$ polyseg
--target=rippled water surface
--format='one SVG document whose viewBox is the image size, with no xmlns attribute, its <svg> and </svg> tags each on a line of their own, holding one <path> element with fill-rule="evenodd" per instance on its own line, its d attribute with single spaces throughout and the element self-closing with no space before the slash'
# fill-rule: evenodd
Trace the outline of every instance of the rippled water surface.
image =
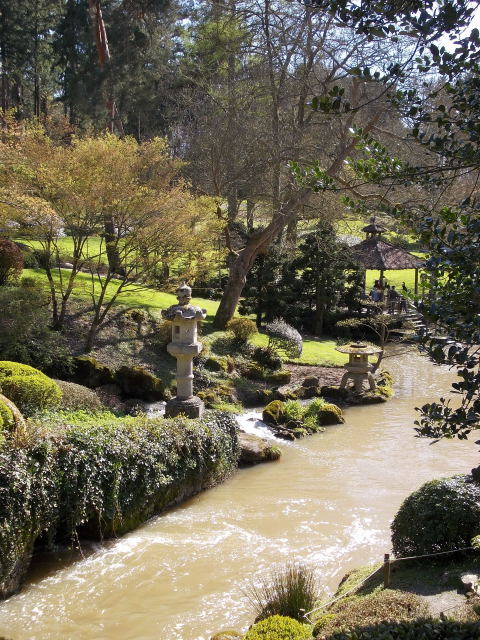
<svg viewBox="0 0 480 640">
<path fill-rule="evenodd" d="M 381 559 L 389 547 L 389 523 L 404 498 L 424 481 L 440 476 L 466 472 L 478 461 L 477 446 L 472 442 L 441 442 L 434 445 L 413 435 L 414 407 L 447 392 L 453 374 L 434 366 L 415 353 L 385 360 L 385 365 L 396 377 L 396 397 L 386 404 L 348 409 L 344 426 L 329 427 L 326 432 L 292 444 L 282 442 L 283 458 L 278 462 L 240 471 L 229 482 L 194 498 L 121 539 L 85 551 L 84 560 L 48 555 L 36 563 L 26 589 L 0 605 L 0 634 L 14 640 L 202 640 L 224 627 L 245 628 L 253 617 L 242 591 L 253 577 L 269 572 L 272 565 L 294 558 L 314 566 L 325 589 L 333 590 L 347 569 Z"/>
</svg>

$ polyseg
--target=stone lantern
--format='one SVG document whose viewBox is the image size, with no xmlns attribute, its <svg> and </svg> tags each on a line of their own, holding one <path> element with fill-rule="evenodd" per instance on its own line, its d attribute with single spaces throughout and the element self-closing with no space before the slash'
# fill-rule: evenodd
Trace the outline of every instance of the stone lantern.
<svg viewBox="0 0 480 640">
<path fill-rule="evenodd" d="M 344 365 L 346 371 L 343 376 L 340 384 L 340 388 L 345 388 L 349 379 L 353 381 L 356 393 L 362 393 L 364 381 L 368 383 L 373 392 L 376 388 L 374 375 L 380 363 L 384 350 L 380 347 L 359 343 L 351 343 L 353 344 L 337 347 L 336 350 L 341 353 L 349 354 L 349 362 Z M 377 362 L 373 363 L 369 363 L 368 359 L 370 355 L 378 354 Z"/>
<path fill-rule="evenodd" d="M 204 403 L 197 397 L 193 395 L 193 358 L 201 352 L 202 344 L 197 341 L 197 323 L 206 317 L 206 310 L 190 304 L 191 296 L 191 288 L 185 282 L 177 290 L 178 303 L 162 311 L 162 317 L 172 322 L 172 341 L 167 346 L 167 351 L 177 359 L 177 371 L 176 375 L 177 389 L 177 395 L 166 403 L 165 417 L 172 417 L 183 414 L 190 418 L 197 418 L 202 415 L 204 408 Z"/>
</svg>

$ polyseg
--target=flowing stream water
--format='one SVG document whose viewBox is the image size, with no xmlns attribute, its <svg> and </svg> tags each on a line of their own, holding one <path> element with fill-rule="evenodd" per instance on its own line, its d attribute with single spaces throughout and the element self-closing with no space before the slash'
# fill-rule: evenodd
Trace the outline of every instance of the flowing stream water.
<svg viewBox="0 0 480 640">
<path fill-rule="evenodd" d="M 447 392 L 453 376 L 447 369 L 434 366 L 415 352 L 384 360 L 384 364 L 396 377 L 396 397 L 385 404 L 347 409 L 346 424 L 328 428 L 325 432 L 294 443 L 280 443 L 284 455 L 280 461 L 242 470 L 221 486 L 201 494 L 120 539 L 84 549 L 84 557 L 51 553 L 37 559 L 24 590 L 0 605 L 0 636 L 15 640 L 205 640 L 223 627 L 245 629 L 254 617 L 243 592 L 251 580 L 270 573 L 271 567 L 293 558 L 314 567 L 325 590 L 332 591 L 349 568 L 381 561 L 390 548 L 389 523 L 405 497 L 424 482 L 435 477 L 467 472 L 478 463 L 478 446 L 471 441 L 443 441 L 434 445 L 413 435 L 414 408 Z"/>
</svg>

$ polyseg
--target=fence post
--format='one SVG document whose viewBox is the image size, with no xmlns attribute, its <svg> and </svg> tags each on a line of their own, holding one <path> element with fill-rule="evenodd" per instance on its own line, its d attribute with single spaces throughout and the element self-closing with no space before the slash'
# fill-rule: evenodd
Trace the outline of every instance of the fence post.
<svg viewBox="0 0 480 640">
<path fill-rule="evenodd" d="M 390 586 L 391 566 L 390 558 L 390 554 L 386 553 L 385 555 L 384 553 L 384 588 L 388 588 Z"/>
</svg>

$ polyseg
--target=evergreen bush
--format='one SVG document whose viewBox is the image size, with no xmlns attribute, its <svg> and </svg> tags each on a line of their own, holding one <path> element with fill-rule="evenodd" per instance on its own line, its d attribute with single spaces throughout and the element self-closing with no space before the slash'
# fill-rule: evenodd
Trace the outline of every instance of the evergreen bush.
<svg viewBox="0 0 480 640">
<path fill-rule="evenodd" d="M 60 406 L 61 409 L 76 410 L 97 411 L 101 410 L 103 406 L 99 398 L 94 391 L 84 386 L 74 383 L 59 380 L 55 380 L 62 392 L 62 400 Z"/>
<path fill-rule="evenodd" d="M 453 476 L 455 477 L 433 480 L 426 483 L 404 500 L 391 525 L 393 550 L 397 557 L 432 553 L 469 547 L 471 539 L 480 532 L 480 485 L 470 481 L 468 476 Z"/>
<path fill-rule="evenodd" d="M 250 337 L 256 333 L 258 333 L 258 329 L 253 321 L 247 318 L 233 318 L 228 322 L 226 326 L 227 330 L 233 333 L 235 339 L 238 343 L 243 344 L 247 342 Z"/>
<path fill-rule="evenodd" d="M 36 369 L 32 367 L 18 363 L 6 361 L 0 361 L 0 391 L 9 399 L 17 405 L 21 412 L 28 416 L 36 412 L 57 407 L 60 403 L 62 397 L 62 393 L 58 385 L 51 379 Z"/>
<path fill-rule="evenodd" d="M 263 620 L 252 626 L 244 637 L 244 640 L 306 640 L 311 637 L 311 631 L 309 627 L 291 618 L 285 616 L 275 615 Z"/>
<path fill-rule="evenodd" d="M 252 358 L 259 364 L 267 368 L 272 370 L 276 370 L 281 369 L 282 365 L 282 360 L 280 356 L 276 353 L 274 349 L 267 347 L 257 347 L 252 354 Z"/>
</svg>

